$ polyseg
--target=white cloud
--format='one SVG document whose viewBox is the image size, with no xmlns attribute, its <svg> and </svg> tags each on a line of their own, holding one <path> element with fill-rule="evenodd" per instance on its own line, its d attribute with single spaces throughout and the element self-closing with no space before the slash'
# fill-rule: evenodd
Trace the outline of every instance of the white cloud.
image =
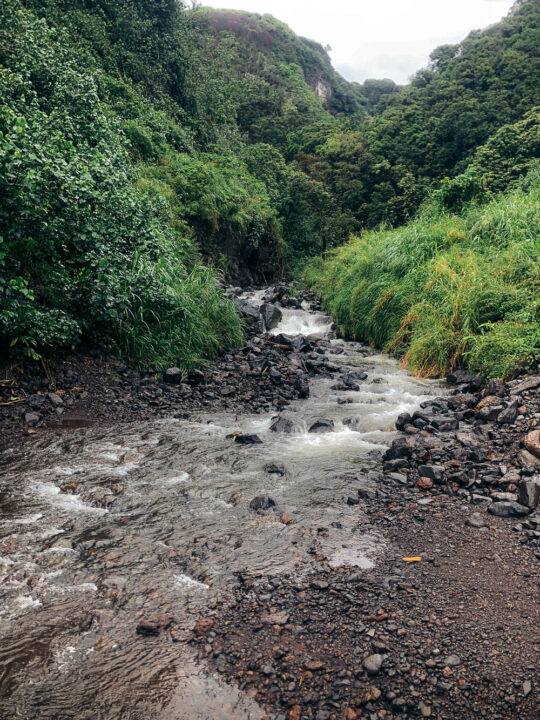
<svg viewBox="0 0 540 720">
<path fill-rule="evenodd" d="M 367 77 L 389 77 L 402 84 L 410 75 L 427 63 L 431 51 L 439 45 L 463 39 L 471 30 L 485 27 L 501 19 L 513 4 L 514 0 L 406 0 L 333 0 L 332 4 L 315 3 L 311 0 L 226 0 L 222 2 L 209 0 L 214 7 L 242 9 L 263 14 L 269 13 L 290 25 L 295 32 L 318 41 L 323 45 L 330 44 L 333 63 L 351 80 L 363 81 Z"/>
</svg>

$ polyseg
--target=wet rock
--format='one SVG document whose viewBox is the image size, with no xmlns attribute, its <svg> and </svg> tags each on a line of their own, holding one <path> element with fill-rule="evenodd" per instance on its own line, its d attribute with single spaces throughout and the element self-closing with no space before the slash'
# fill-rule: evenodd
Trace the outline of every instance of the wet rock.
<svg viewBox="0 0 540 720">
<path fill-rule="evenodd" d="M 357 430 L 361 427 L 362 423 L 361 418 L 356 417 L 352 417 L 350 418 L 344 418 L 342 422 L 346 426 L 352 429 L 353 430 Z"/>
<path fill-rule="evenodd" d="M 334 431 L 334 421 L 327 419 L 319 419 L 309 427 L 308 433 L 326 433 Z"/>
<path fill-rule="evenodd" d="M 166 383 L 173 384 L 180 384 L 182 379 L 182 371 L 177 367 L 171 367 L 166 369 L 164 373 L 164 379 Z"/>
<path fill-rule="evenodd" d="M 46 396 L 37 394 L 33 394 L 28 397 L 27 402 L 28 406 L 33 409 L 36 410 L 40 409 L 46 401 Z"/>
<path fill-rule="evenodd" d="M 529 432 L 524 441 L 525 447 L 529 452 L 537 458 L 540 458 L 540 430 L 534 430 Z"/>
<path fill-rule="evenodd" d="M 138 623 L 136 629 L 137 634 L 145 636 L 157 636 L 161 630 L 168 628 L 173 623 L 173 617 L 169 615 L 151 614 L 151 615 L 141 618 Z"/>
<path fill-rule="evenodd" d="M 267 510 L 276 505 L 275 501 L 267 495 L 256 496 L 256 497 L 252 499 L 249 506 L 251 510 L 257 511 L 258 510 Z"/>
<path fill-rule="evenodd" d="M 275 305 L 270 303 L 266 303 L 261 306 L 260 311 L 266 331 L 273 329 L 278 325 L 282 318 L 282 313 L 280 309 Z"/>
<path fill-rule="evenodd" d="M 382 666 L 383 660 L 383 656 L 377 653 L 369 656 L 364 660 L 363 665 L 364 668 L 368 674 L 373 675 L 378 674 Z"/>
<path fill-rule="evenodd" d="M 30 427 L 35 427 L 41 419 L 41 415 L 39 413 L 31 412 L 27 412 L 24 416 L 24 420 L 26 424 Z"/>
<path fill-rule="evenodd" d="M 518 489 L 518 498 L 520 504 L 529 508 L 534 509 L 540 504 L 540 476 L 536 476 L 529 479 L 524 479 L 519 482 Z"/>
<path fill-rule="evenodd" d="M 265 466 L 265 471 L 269 474 L 275 474 L 281 476 L 285 475 L 286 470 L 283 464 L 272 463 Z"/>
<path fill-rule="evenodd" d="M 352 371 L 342 376 L 341 381 L 344 384 L 348 386 L 356 386 L 359 381 L 363 381 L 368 378 L 368 374 L 363 371 Z"/>
<path fill-rule="evenodd" d="M 384 453 L 383 460 L 387 461 L 410 458 L 412 450 L 410 445 L 406 438 L 398 438 L 393 441 L 391 447 Z M 397 469 L 396 467 L 391 469 Z"/>
<path fill-rule="evenodd" d="M 488 513 L 501 517 L 521 517 L 530 514 L 530 509 L 516 502 L 508 501 L 503 501 L 501 502 L 493 502 L 488 508 Z"/>
<path fill-rule="evenodd" d="M 412 416 L 408 413 L 403 413 L 398 416 L 395 425 L 397 430 L 403 431 L 406 425 L 412 424 Z"/>
<path fill-rule="evenodd" d="M 239 435 L 235 435 L 234 438 L 235 443 L 247 445 L 252 444 L 261 444 L 262 441 L 258 435 L 254 434 L 241 434 Z"/>
<path fill-rule="evenodd" d="M 294 423 L 289 419 L 283 417 L 279 417 L 272 423 L 270 427 L 270 431 L 278 433 L 283 433 L 290 434 L 296 432 L 296 427 Z"/>
</svg>

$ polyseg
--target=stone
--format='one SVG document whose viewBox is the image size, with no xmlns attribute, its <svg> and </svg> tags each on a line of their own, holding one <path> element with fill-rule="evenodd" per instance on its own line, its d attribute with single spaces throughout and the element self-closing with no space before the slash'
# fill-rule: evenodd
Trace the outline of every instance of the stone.
<svg viewBox="0 0 540 720">
<path fill-rule="evenodd" d="M 444 466 L 436 465 L 422 465 L 418 467 L 418 475 L 425 478 L 429 478 L 435 481 L 439 482 L 443 481 L 445 470 Z"/>
<path fill-rule="evenodd" d="M 296 427 L 294 423 L 289 419 L 283 417 L 279 417 L 270 425 L 270 431 L 278 433 L 283 433 L 290 434 L 296 432 Z"/>
<path fill-rule="evenodd" d="M 179 384 L 181 383 L 183 372 L 177 367 L 171 367 L 166 369 L 164 373 L 164 382 L 171 384 Z"/>
<path fill-rule="evenodd" d="M 540 458 L 540 430 L 533 430 L 527 434 L 524 442 L 526 450 L 528 451 L 537 458 Z"/>
<path fill-rule="evenodd" d="M 445 667 L 453 667 L 457 666 L 461 664 L 461 660 L 459 656 L 455 655 L 451 655 L 449 656 L 448 656 L 443 659 L 443 663 Z"/>
<path fill-rule="evenodd" d="M 275 474 L 281 476 L 285 475 L 286 470 L 284 465 L 275 463 L 272 463 L 265 466 L 265 472 L 269 474 Z"/>
<path fill-rule="evenodd" d="M 447 375 L 446 379 L 449 384 L 466 384 L 475 389 L 480 389 L 484 384 L 485 380 L 481 377 L 463 370 L 457 370 Z"/>
<path fill-rule="evenodd" d="M 308 433 L 323 433 L 332 432 L 334 428 L 334 424 L 332 420 L 324 419 L 320 419 L 313 423 L 310 427 Z"/>
<path fill-rule="evenodd" d="M 169 615 L 151 614 L 151 615 L 141 618 L 137 624 L 136 633 L 140 635 L 149 636 L 155 636 L 159 634 L 162 629 L 165 629 L 171 625 L 173 621 L 173 617 Z"/>
<path fill-rule="evenodd" d="M 50 392 L 47 396 L 52 405 L 56 408 L 60 407 L 64 405 L 64 402 L 61 396 L 56 393 L 55 393 Z"/>
<path fill-rule="evenodd" d="M 480 528 L 485 527 L 485 523 L 483 518 L 480 513 L 474 513 L 466 519 L 467 526 L 468 525 L 475 528 Z"/>
<path fill-rule="evenodd" d="M 523 449 L 517 455 L 517 461 L 521 467 L 531 467 L 540 466 L 540 459 L 527 450 Z"/>
<path fill-rule="evenodd" d="M 257 511 L 258 510 L 267 510 L 276 505 L 275 501 L 267 495 L 256 496 L 256 497 L 252 499 L 249 506 L 251 510 Z"/>
<path fill-rule="evenodd" d="M 383 456 L 383 460 L 386 461 L 410 458 L 411 454 L 411 448 L 406 438 L 398 438 L 392 442 L 391 447 L 387 450 Z"/>
<path fill-rule="evenodd" d="M 27 412 L 24 416 L 24 420 L 29 427 L 35 427 L 41 419 L 41 415 L 39 413 L 31 412 Z"/>
<path fill-rule="evenodd" d="M 517 418 L 518 414 L 519 401 L 514 401 L 506 408 L 499 413 L 496 418 L 498 423 L 505 424 L 511 424 L 515 422 Z"/>
<path fill-rule="evenodd" d="M 32 409 L 36 410 L 40 409 L 46 400 L 46 396 L 37 394 L 32 394 L 27 398 L 27 403 Z"/>
<path fill-rule="evenodd" d="M 260 311 L 266 331 L 273 329 L 278 325 L 282 318 L 282 312 L 277 306 L 270 303 L 266 303 L 261 306 Z"/>
<path fill-rule="evenodd" d="M 501 517 L 522 517 L 530 513 L 530 509 L 516 502 L 508 501 L 503 501 L 501 502 L 493 502 L 488 508 L 488 512 L 493 515 Z"/>
<path fill-rule="evenodd" d="M 540 374 L 527 380 L 512 388 L 510 392 L 511 396 L 517 395 L 529 390 L 535 389 L 540 386 Z"/>
<path fill-rule="evenodd" d="M 258 435 L 254 434 L 241 434 L 233 436 L 235 443 L 247 445 L 250 444 L 261 444 L 262 441 Z"/>
<path fill-rule="evenodd" d="M 377 653 L 369 656 L 364 660 L 363 665 L 368 674 L 372 675 L 376 675 L 380 670 L 382 666 L 383 660 L 383 656 Z"/>
<path fill-rule="evenodd" d="M 263 615 L 260 620 L 262 624 L 283 626 L 287 624 L 289 620 L 289 614 L 285 611 L 281 611 L 273 613 L 268 613 Z"/>
<path fill-rule="evenodd" d="M 540 474 L 528 479 L 524 479 L 519 482 L 518 489 L 518 495 L 519 503 L 522 505 L 532 509 L 536 509 L 540 502 Z"/>
<path fill-rule="evenodd" d="M 412 424 L 412 416 L 408 413 L 403 413 L 398 416 L 395 425 L 397 430 L 403 431 L 406 425 Z"/>
<path fill-rule="evenodd" d="M 211 631 L 214 627 L 214 620 L 211 618 L 199 618 L 196 622 L 194 628 L 194 632 L 198 634 L 206 634 Z"/>
</svg>

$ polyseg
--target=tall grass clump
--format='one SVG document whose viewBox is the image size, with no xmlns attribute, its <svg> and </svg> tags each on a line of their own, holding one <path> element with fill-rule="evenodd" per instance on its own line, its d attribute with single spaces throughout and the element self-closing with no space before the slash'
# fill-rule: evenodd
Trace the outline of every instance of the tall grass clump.
<svg viewBox="0 0 540 720">
<path fill-rule="evenodd" d="M 233 302 L 225 297 L 216 283 L 215 272 L 207 267 L 196 265 L 188 272 L 181 261 L 172 262 L 166 257 L 151 263 L 144 255 L 137 255 L 126 275 L 123 288 L 125 304 L 118 326 L 117 343 L 120 354 L 139 365 L 157 364 L 163 367 L 174 364 L 186 370 L 207 358 L 213 357 L 226 348 L 239 345 L 242 341 L 242 331 L 240 321 Z"/>
<path fill-rule="evenodd" d="M 402 358 L 403 364 L 416 374 L 430 376 L 442 374 L 458 366 L 465 366 L 486 376 L 510 377 L 537 364 L 540 356 L 540 186 L 529 178 L 524 187 L 481 206 L 471 206 L 460 214 L 450 214 L 435 202 L 425 207 L 416 220 L 399 229 L 368 232 L 309 264 L 303 273 L 306 283 L 321 295 L 326 307 L 340 324 L 344 334 L 373 344 Z"/>
</svg>

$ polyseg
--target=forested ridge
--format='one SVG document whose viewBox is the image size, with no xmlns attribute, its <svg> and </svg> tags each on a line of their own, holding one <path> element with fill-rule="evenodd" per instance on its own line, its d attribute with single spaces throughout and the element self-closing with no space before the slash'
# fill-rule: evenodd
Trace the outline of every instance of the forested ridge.
<svg viewBox="0 0 540 720">
<path fill-rule="evenodd" d="M 330 294 L 341 286 L 334 259 L 313 263 L 307 273 L 347 331 L 404 355 L 418 372 L 440 372 L 459 362 L 472 362 L 486 373 L 512 373 L 536 361 L 538 338 L 538 160 L 540 147 L 540 0 L 521 0 L 501 23 L 471 34 L 461 43 L 434 49 L 428 68 L 420 70 L 404 88 L 384 79 L 349 84 L 334 71 L 327 53 L 317 42 L 298 37 L 275 17 L 203 8 L 188 10 L 174 0 L 5 0 L 0 8 L 0 334 L 4 357 L 44 357 L 76 347 L 104 347 L 134 362 L 189 366 L 241 341 L 241 325 L 232 303 L 221 294 L 216 278 L 245 283 L 271 281 L 297 271 L 309 258 L 341 245 L 360 262 L 360 243 L 346 244 L 350 237 L 374 230 L 378 252 L 373 271 L 356 278 L 337 308 Z M 492 295 L 446 345 L 438 358 L 409 351 L 416 336 L 409 330 L 411 311 L 426 299 L 415 297 L 419 279 L 397 292 L 410 262 L 436 262 L 440 250 L 468 253 L 490 282 L 495 265 L 518 248 L 524 263 L 517 274 L 500 280 L 513 297 Z M 429 241 L 427 253 L 416 240 L 407 240 L 405 266 L 392 265 L 395 237 L 387 228 L 404 226 L 409 238 L 415 238 L 428 219 L 446 230 L 445 240 Z M 480 244 L 471 232 L 481 213 L 512 205 L 512 231 L 483 235 Z M 360 327 L 348 303 L 353 295 L 363 314 L 380 305 L 382 295 L 401 298 L 386 326 L 374 313 L 376 329 Z M 469 338 L 486 336 L 488 330 L 501 339 L 490 351 L 494 358 L 512 342 L 512 362 L 487 361 Z M 437 317 L 447 295 L 430 299 Z M 472 265 L 462 264 L 458 274 L 467 275 Z"/>
</svg>

